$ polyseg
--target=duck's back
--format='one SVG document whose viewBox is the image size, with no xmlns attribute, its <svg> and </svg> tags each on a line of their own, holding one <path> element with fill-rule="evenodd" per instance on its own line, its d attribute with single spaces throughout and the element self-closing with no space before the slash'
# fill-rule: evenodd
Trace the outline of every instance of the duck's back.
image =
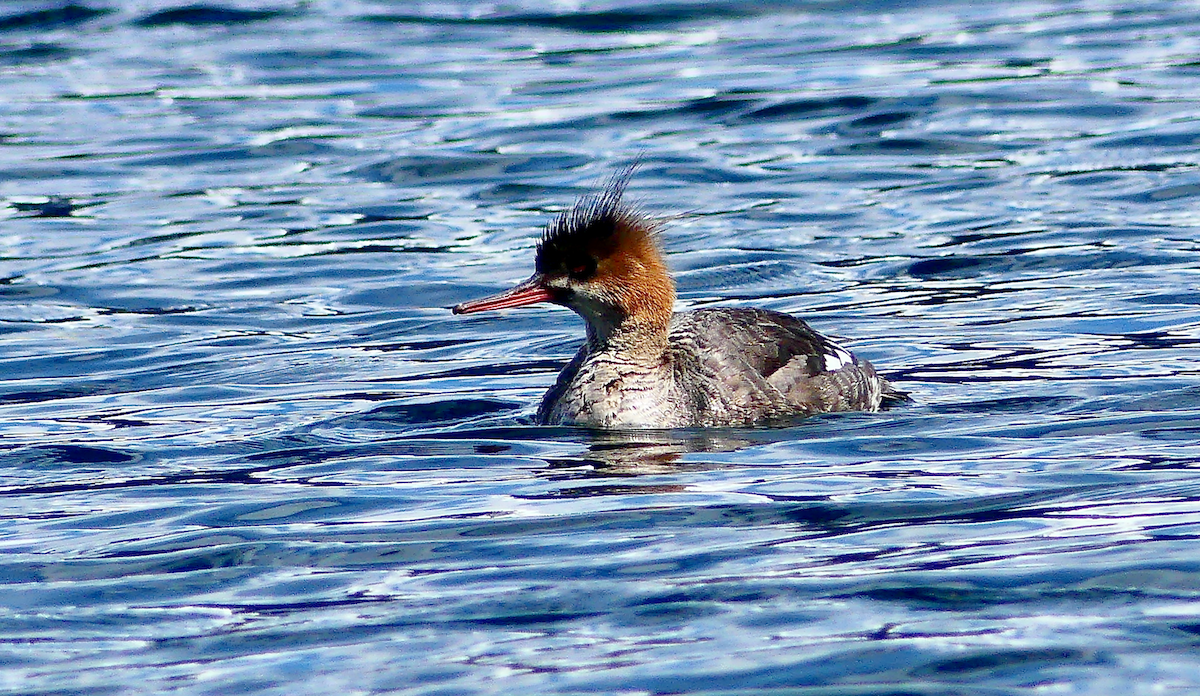
<svg viewBox="0 0 1200 696">
<path fill-rule="evenodd" d="M 763 309 L 738 308 L 703 310 L 676 313 L 671 322 L 670 347 L 677 398 L 682 407 L 696 415 L 694 425 L 732 425 L 747 424 L 831 411 L 878 410 L 883 399 L 900 395 L 865 361 L 790 315 Z"/>
</svg>

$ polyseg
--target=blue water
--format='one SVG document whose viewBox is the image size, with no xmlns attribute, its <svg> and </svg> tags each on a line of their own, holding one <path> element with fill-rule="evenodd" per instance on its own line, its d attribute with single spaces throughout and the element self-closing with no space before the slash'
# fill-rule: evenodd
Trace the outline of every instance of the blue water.
<svg viewBox="0 0 1200 696">
<path fill-rule="evenodd" d="M 86 0 L 5 3 L 0 26 L 0 692 L 18 694 L 1143 694 L 1200 693 L 1200 7 L 1188 2 L 1019 2 L 419 3 L 361 0 L 209 4 Z M 789 428 L 607 434 L 531 425 L 535 403 L 583 336 L 574 314 L 552 307 L 455 318 L 444 308 L 527 276 L 539 227 L 620 167 L 641 158 L 629 196 L 669 222 L 664 238 L 684 307 L 755 305 L 796 313 L 870 359 L 914 400 L 885 413 L 824 415 Z"/>
</svg>

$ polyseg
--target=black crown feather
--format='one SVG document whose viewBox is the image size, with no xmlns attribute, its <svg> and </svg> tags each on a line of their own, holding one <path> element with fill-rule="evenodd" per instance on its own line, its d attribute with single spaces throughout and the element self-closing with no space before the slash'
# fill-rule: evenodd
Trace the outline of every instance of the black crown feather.
<svg viewBox="0 0 1200 696">
<path fill-rule="evenodd" d="M 557 266 L 578 267 L 583 263 L 577 257 L 613 238 L 619 227 L 645 221 L 638 212 L 624 204 L 622 198 L 629 180 L 636 167 L 636 163 L 626 167 L 614 174 L 600 193 L 583 197 L 570 210 L 563 213 L 548 225 L 537 247 L 538 269 L 542 273 L 552 272 Z"/>
</svg>

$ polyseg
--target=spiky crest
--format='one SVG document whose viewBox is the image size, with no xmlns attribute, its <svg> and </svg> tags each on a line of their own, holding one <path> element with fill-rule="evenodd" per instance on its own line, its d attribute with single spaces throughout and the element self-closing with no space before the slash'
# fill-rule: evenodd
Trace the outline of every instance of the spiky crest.
<svg viewBox="0 0 1200 696">
<path fill-rule="evenodd" d="M 552 267 L 565 262 L 568 267 L 574 264 L 577 256 L 584 253 L 595 259 L 604 257 L 616 249 L 618 241 L 621 235 L 635 234 L 646 238 L 637 241 L 657 246 L 656 232 L 657 224 L 622 200 L 629 180 L 638 164 L 634 163 L 616 172 L 600 193 L 583 197 L 569 210 L 559 216 L 546 227 L 537 249 L 539 271 L 550 272 Z"/>
</svg>

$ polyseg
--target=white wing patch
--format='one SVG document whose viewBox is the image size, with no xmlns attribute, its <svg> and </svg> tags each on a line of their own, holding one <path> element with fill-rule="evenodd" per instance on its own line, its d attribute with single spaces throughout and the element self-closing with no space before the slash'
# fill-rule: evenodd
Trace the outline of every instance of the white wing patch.
<svg viewBox="0 0 1200 696">
<path fill-rule="evenodd" d="M 839 346 L 831 344 L 827 348 L 828 352 L 822 356 L 824 370 L 828 372 L 833 372 L 838 370 L 845 366 L 853 363 L 854 359 L 852 355 L 847 351 Z"/>
</svg>

